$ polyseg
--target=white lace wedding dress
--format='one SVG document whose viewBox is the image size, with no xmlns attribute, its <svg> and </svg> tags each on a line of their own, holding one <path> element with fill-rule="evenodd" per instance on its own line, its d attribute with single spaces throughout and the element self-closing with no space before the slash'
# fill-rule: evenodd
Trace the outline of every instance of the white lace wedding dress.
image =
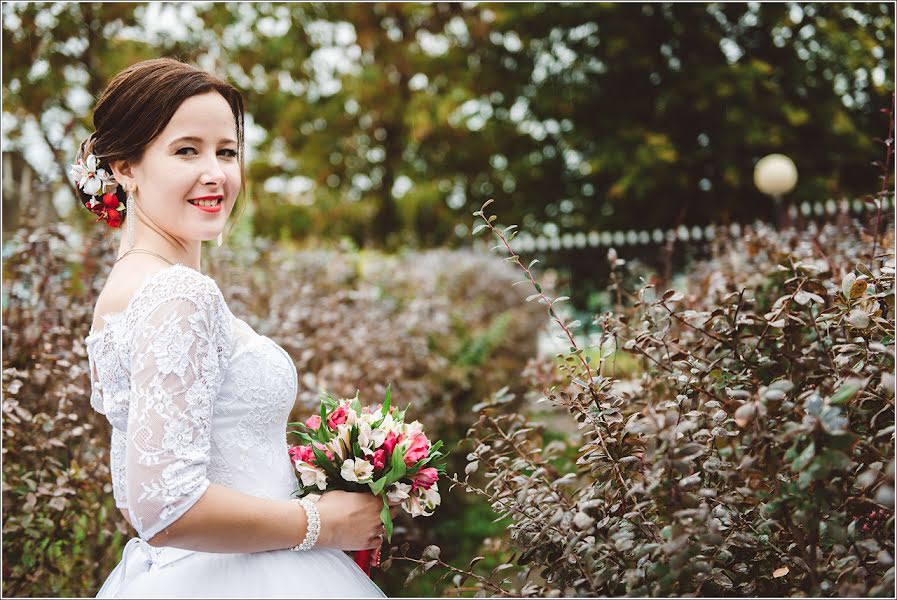
<svg viewBox="0 0 897 600">
<path fill-rule="evenodd" d="M 135 293 L 125 311 L 105 315 L 103 327 L 85 339 L 92 377 L 91 405 L 112 423 L 111 464 L 115 505 L 127 509 L 139 536 L 126 543 L 122 559 L 101 588 L 97 597 L 381 597 L 385 596 L 345 552 L 325 547 L 303 552 L 284 550 L 250 553 L 207 553 L 168 547 L 154 547 L 144 542 L 186 513 L 213 482 L 259 497 L 288 499 L 299 486 L 287 452 L 286 424 L 298 390 L 294 363 L 280 346 L 231 314 L 215 281 L 180 263 L 151 275 Z"/>
</svg>

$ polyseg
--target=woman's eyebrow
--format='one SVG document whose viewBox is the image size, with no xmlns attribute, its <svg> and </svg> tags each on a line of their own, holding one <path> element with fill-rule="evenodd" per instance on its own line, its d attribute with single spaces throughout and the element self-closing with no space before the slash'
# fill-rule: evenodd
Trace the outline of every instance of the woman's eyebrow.
<svg viewBox="0 0 897 600">
<path fill-rule="evenodd" d="M 204 141 L 200 138 L 195 136 L 183 136 L 176 139 L 169 143 L 169 146 L 172 146 L 178 143 L 183 142 L 191 142 L 200 144 Z M 230 138 L 222 138 L 217 144 L 236 144 L 236 141 Z"/>
</svg>

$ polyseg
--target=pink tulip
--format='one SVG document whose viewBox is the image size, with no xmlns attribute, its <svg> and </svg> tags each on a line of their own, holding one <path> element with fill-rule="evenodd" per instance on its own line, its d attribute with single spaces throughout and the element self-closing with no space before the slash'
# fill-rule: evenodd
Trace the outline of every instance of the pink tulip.
<svg viewBox="0 0 897 600">
<path fill-rule="evenodd" d="M 347 421 L 348 411 L 345 405 L 341 405 L 340 407 L 329 416 L 327 421 L 328 425 L 332 429 L 336 429 L 338 425 L 345 423 Z"/>
<path fill-rule="evenodd" d="M 420 470 L 412 479 L 412 492 L 418 488 L 426 490 L 430 488 L 438 480 L 438 472 L 436 468 L 429 467 Z"/>
<path fill-rule="evenodd" d="M 417 433 L 412 438 L 411 444 L 405 454 L 404 459 L 406 466 L 411 466 L 427 456 L 430 444 L 425 434 L 421 433 Z"/>
<path fill-rule="evenodd" d="M 310 417 L 305 421 L 305 425 L 309 428 L 313 430 L 317 430 L 320 426 L 322 422 L 321 417 L 316 415 Z"/>
</svg>

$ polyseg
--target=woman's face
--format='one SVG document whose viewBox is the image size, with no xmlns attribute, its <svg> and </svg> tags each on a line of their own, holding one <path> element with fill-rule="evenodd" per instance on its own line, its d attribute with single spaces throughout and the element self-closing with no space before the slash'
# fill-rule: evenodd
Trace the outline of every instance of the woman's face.
<svg viewBox="0 0 897 600">
<path fill-rule="evenodd" d="M 131 182 L 136 188 L 137 209 L 141 218 L 170 235 L 182 241 L 211 240 L 221 233 L 234 206 L 241 182 L 235 119 L 228 102 L 218 92 L 209 92 L 186 99 L 177 110 L 165 128 L 147 147 L 140 161 L 131 165 Z"/>
</svg>

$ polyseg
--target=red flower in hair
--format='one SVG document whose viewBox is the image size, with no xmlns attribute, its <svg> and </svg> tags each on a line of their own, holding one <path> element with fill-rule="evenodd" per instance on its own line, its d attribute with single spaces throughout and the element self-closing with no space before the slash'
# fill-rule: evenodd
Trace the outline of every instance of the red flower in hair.
<svg viewBox="0 0 897 600">
<path fill-rule="evenodd" d="M 116 228 L 120 226 L 122 219 L 119 211 L 110 208 L 106 210 L 107 216 L 107 220 L 110 227 Z"/>
<path fill-rule="evenodd" d="M 82 199 L 83 204 L 92 212 L 98 216 L 97 221 L 104 220 L 112 227 L 117 228 L 121 226 L 124 211 L 124 207 L 119 211 L 121 204 L 116 193 L 118 184 L 109 172 L 100 167 L 100 161 L 91 153 L 85 160 L 79 159 L 77 163 L 71 166 L 71 174 L 75 176 L 77 189 L 90 198 Z"/>
</svg>

